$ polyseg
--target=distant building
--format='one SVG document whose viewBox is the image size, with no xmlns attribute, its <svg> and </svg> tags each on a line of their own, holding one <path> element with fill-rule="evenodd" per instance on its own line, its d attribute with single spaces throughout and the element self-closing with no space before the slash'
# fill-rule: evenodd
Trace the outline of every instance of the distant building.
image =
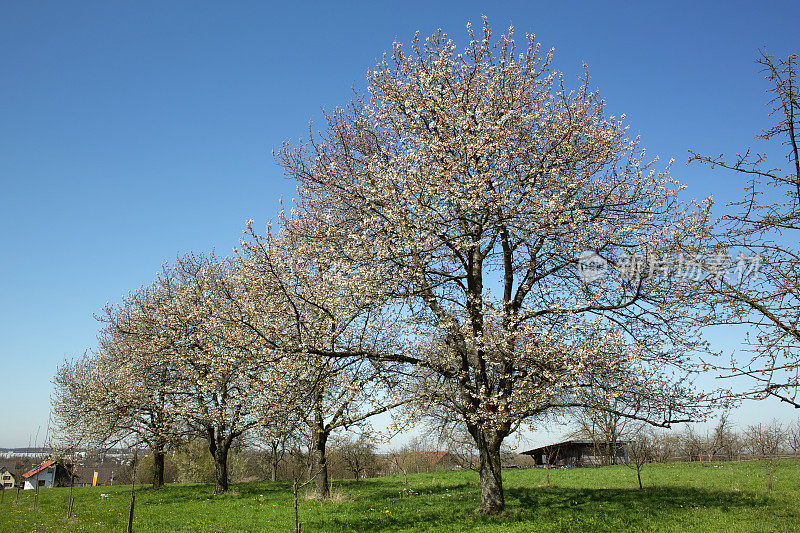
<svg viewBox="0 0 800 533">
<path fill-rule="evenodd" d="M 592 440 L 570 440 L 541 447 L 522 452 L 522 454 L 532 456 L 536 465 L 565 466 L 598 466 L 604 464 L 605 458 L 601 450 L 597 450 L 597 446 Z M 628 464 L 628 442 L 622 441 L 616 443 L 613 464 Z"/>
<path fill-rule="evenodd" d="M 0 467 L 0 485 L 2 485 L 3 489 L 13 488 L 16 483 L 15 475 L 5 467 Z"/>
<path fill-rule="evenodd" d="M 423 472 L 431 472 L 441 470 L 452 470 L 460 468 L 459 464 L 455 457 L 448 451 L 411 451 L 403 458 L 403 462 L 406 464 L 409 471 L 418 473 Z"/>
<path fill-rule="evenodd" d="M 110 465 L 76 466 L 74 480 L 76 486 L 91 486 L 93 482 L 95 473 L 98 473 L 97 481 L 97 485 L 114 485 L 119 479 L 115 480 L 115 469 L 118 477 L 121 469 L 119 465 Z"/>
<path fill-rule="evenodd" d="M 47 460 L 22 475 L 24 482 L 23 490 L 35 489 L 36 487 L 45 488 L 68 486 L 70 479 L 70 475 L 68 470 L 63 463 L 52 460 Z"/>
</svg>

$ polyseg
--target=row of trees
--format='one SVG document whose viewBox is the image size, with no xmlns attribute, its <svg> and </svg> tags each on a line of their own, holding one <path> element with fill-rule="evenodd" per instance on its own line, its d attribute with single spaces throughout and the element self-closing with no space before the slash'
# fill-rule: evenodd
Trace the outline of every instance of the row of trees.
<svg viewBox="0 0 800 533">
<path fill-rule="evenodd" d="M 310 432 L 315 460 L 310 473 L 320 498 L 328 494 L 326 444 L 333 431 L 363 422 L 370 416 L 401 405 L 397 425 L 429 417 L 447 431 L 468 436 L 477 452 L 482 513 L 502 511 L 501 449 L 505 439 L 523 425 L 576 409 L 593 409 L 658 426 L 696 419 L 704 412 L 703 397 L 692 390 L 689 376 L 700 369 L 689 356 L 704 346 L 699 335 L 702 326 L 760 310 L 751 304 L 746 313 L 733 303 L 729 315 L 715 311 L 731 300 L 730 286 L 701 267 L 696 280 L 659 266 L 672 257 L 709 258 L 731 243 L 710 224 L 710 202 L 684 204 L 679 197 L 682 187 L 628 135 L 622 119 L 609 115 L 586 73 L 572 91 L 532 37 L 518 50 L 512 29 L 495 39 L 485 21 L 482 33 L 469 29 L 469 44 L 461 54 L 443 31 L 405 47 L 398 43 L 367 76 L 367 92 L 325 116 L 324 128 L 299 144 L 286 143 L 276 156 L 288 175 L 297 182 L 300 200 L 261 235 L 249 226 L 238 252 L 226 259 L 189 254 L 166 266 L 153 282 L 105 309 L 98 347 L 58 370 L 54 408 L 63 434 L 77 440 L 135 439 L 153 448 L 157 463 L 170 443 L 188 433 L 203 436 L 216 463 L 216 492 L 227 490 L 227 455 L 234 440 L 250 433 L 279 448 L 284 429 L 298 423 Z M 785 320 L 758 324 L 786 332 L 771 344 L 790 349 L 781 355 L 796 363 L 796 305 L 788 303 Z M 783 257 L 763 263 L 772 284 L 783 274 L 798 280 L 796 264 Z M 587 280 L 576 271 L 587 252 L 612 268 Z M 792 208 L 775 228 L 795 228 L 798 198 L 793 185 L 789 192 Z M 797 382 L 769 380 L 768 394 L 791 390 Z M 788 125 L 795 126 L 793 95 L 783 107 Z M 788 299 L 751 296 L 763 308 Z M 734 288 L 744 295 L 752 279 L 745 276 Z M 791 174 L 777 184 L 800 184 Z"/>
<path fill-rule="evenodd" d="M 96 349 L 60 367 L 55 378 L 54 413 L 62 435 L 71 444 L 126 442 L 151 448 L 154 458 L 154 487 L 163 485 L 163 458 L 167 448 L 192 436 L 204 438 L 215 465 L 215 492 L 228 490 L 228 456 L 232 445 L 245 436 L 269 446 L 280 446 L 302 424 L 311 433 L 316 457 L 314 473 L 327 487 L 325 446 L 329 435 L 336 427 L 355 424 L 394 405 L 381 403 L 388 395 L 380 386 L 383 368 L 362 357 L 332 358 L 314 352 L 339 340 L 361 347 L 380 342 L 386 330 L 366 326 L 380 318 L 379 314 L 366 316 L 352 298 L 329 315 L 326 309 L 305 297 L 301 283 L 315 283 L 320 280 L 301 279 L 287 269 L 270 278 L 266 269 L 275 267 L 282 250 L 255 238 L 236 260 L 189 254 L 164 268 L 153 283 L 128 295 L 119 304 L 107 307 L 100 318 L 104 325 Z"/>
<path fill-rule="evenodd" d="M 682 433 L 671 434 L 655 431 L 640 431 L 633 435 L 634 440 L 628 444 L 629 465 L 636 469 L 640 490 L 642 486 L 641 470 L 647 463 L 683 460 L 705 462 L 728 460 L 760 460 L 765 470 L 768 491 L 772 491 L 772 474 L 781 457 L 800 455 L 800 421 L 784 425 L 776 420 L 766 423 L 759 423 L 748 426 L 741 432 L 735 432 L 727 417 L 723 415 L 714 429 L 704 434 L 696 431 L 690 426 Z"/>
<path fill-rule="evenodd" d="M 475 449 L 462 456 L 440 448 L 447 446 L 429 439 L 413 438 L 402 446 L 383 452 L 378 451 L 380 439 L 368 431 L 345 431 L 334 434 L 328 442 L 326 454 L 329 484 L 335 479 L 358 479 L 398 474 L 407 474 L 444 470 L 477 468 Z M 270 480 L 292 481 L 313 471 L 314 465 L 314 448 L 303 444 L 309 440 L 307 435 L 297 435 L 291 446 L 285 450 L 279 450 L 277 455 L 268 447 L 251 439 L 236 442 L 231 450 L 228 462 L 230 480 L 236 482 L 246 482 Z M 196 438 L 176 446 L 165 455 L 164 478 L 166 482 L 178 482 L 213 483 L 215 478 L 214 462 L 203 440 Z M 529 457 L 505 449 L 503 456 L 503 467 L 533 464 Z M 155 467 L 153 455 L 148 453 L 139 460 L 138 471 L 144 473 L 152 472 Z M 129 482 L 130 475 L 120 479 L 120 483 Z"/>
<path fill-rule="evenodd" d="M 800 422 L 785 424 L 775 421 L 752 424 L 738 430 L 732 427 L 724 416 L 713 430 L 703 433 L 689 427 L 681 433 L 673 434 L 662 432 L 651 432 L 649 436 L 653 459 L 659 461 L 687 460 L 705 462 L 733 460 L 775 458 L 783 456 L 800 456 Z"/>
<path fill-rule="evenodd" d="M 294 447 L 276 458 L 270 451 L 252 443 L 248 446 L 238 441 L 229 452 L 228 465 L 229 478 L 231 482 L 247 482 L 271 480 L 292 481 L 313 467 L 313 455 L 308 453 L 308 447 Z M 377 454 L 374 441 L 356 437 L 343 435 L 334 437 L 328 444 L 327 457 L 328 470 L 331 478 L 347 478 L 358 479 L 393 473 L 394 460 L 390 456 Z M 176 446 L 164 455 L 164 480 L 168 483 L 173 482 L 214 483 L 216 475 L 214 461 L 204 440 L 196 438 Z M 139 460 L 138 471 L 144 473 L 152 472 L 155 467 L 153 454 L 148 454 Z"/>
<path fill-rule="evenodd" d="M 650 461 L 664 462 L 675 461 L 693 461 L 706 462 L 800 455 L 800 421 L 784 424 L 776 420 L 753 424 L 736 429 L 727 414 L 721 416 L 713 429 L 703 432 L 690 425 L 679 431 L 666 431 L 648 427 L 641 424 L 620 424 L 614 427 L 600 423 L 592 425 L 590 421 L 578 419 L 577 430 L 570 436 L 590 440 L 595 443 L 596 455 L 604 459 L 603 464 L 613 464 L 614 451 L 623 442 L 636 442 L 647 448 L 641 450 Z"/>
</svg>

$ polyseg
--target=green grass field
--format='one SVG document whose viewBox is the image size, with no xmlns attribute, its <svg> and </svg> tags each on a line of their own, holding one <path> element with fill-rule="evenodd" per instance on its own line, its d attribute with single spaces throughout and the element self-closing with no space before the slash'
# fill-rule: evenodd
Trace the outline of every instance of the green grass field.
<svg viewBox="0 0 800 533">
<path fill-rule="evenodd" d="M 751 531 L 800 531 L 800 460 L 784 460 L 774 472 L 774 491 L 767 494 L 764 469 L 758 462 L 722 463 L 707 465 L 677 463 L 648 465 L 643 472 L 644 490 L 637 490 L 635 471 L 623 466 L 598 468 L 551 470 L 551 486 L 547 488 L 545 470 L 504 470 L 507 510 L 499 517 L 477 515 L 479 491 L 475 472 L 450 472 L 410 475 L 406 486 L 400 477 L 334 482 L 334 501 L 319 502 L 303 498 L 299 510 L 303 531 Z M 171 485 L 160 491 L 142 490 L 137 493 L 134 531 L 292 531 L 292 498 L 288 483 L 252 483 L 234 485 L 233 493 L 213 498 L 209 485 Z M 33 511 L 33 491 L 22 491 L 15 504 L 15 491 L 7 491 L 0 507 L 0 531 L 125 531 L 130 486 L 75 488 L 75 517 L 66 519 L 68 488 L 41 490 L 38 510 Z"/>
</svg>

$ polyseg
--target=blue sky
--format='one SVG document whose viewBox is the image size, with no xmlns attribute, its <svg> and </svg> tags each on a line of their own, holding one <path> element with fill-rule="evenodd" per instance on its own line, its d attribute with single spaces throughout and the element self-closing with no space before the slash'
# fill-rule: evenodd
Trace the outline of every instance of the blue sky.
<svg viewBox="0 0 800 533">
<path fill-rule="evenodd" d="M 426 35 L 441 27 L 462 43 L 468 19 L 477 24 L 485 13 L 496 32 L 513 23 L 518 33 L 533 32 L 545 47 L 556 47 L 556 65 L 573 80 L 585 60 L 612 114 L 626 113 L 633 132 L 640 133 L 649 153 L 677 159 L 673 173 L 688 186 L 687 196 L 701 198 L 713 193 L 719 207 L 741 195 L 737 177 L 684 164 L 689 147 L 708 153 L 730 152 L 750 145 L 754 134 L 767 125 L 763 82 L 753 62 L 760 46 L 779 56 L 799 49 L 800 4 L 793 2 L 660 3 L 568 2 L 406 2 L 385 6 L 371 2 L 284 3 L 248 2 L 4 2 L 0 3 L 0 388 L 0 446 L 26 446 L 40 428 L 40 443 L 47 425 L 51 377 L 59 361 L 92 345 L 98 326 L 91 315 L 127 291 L 149 281 L 161 263 L 187 250 L 230 252 L 249 217 L 261 223 L 275 215 L 281 198 L 290 202 L 295 189 L 272 159 L 272 152 L 283 140 L 300 138 L 322 109 L 347 102 L 351 86 L 362 86 L 365 73 L 395 39 L 407 43 L 417 29 Z M 723 348 L 734 350 L 736 338 L 724 334 L 717 340 Z M 740 416 L 748 422 L 765 411 L 745 407 Z M 769 403 L 770 417 L 796 415 Z"/>
</svg>

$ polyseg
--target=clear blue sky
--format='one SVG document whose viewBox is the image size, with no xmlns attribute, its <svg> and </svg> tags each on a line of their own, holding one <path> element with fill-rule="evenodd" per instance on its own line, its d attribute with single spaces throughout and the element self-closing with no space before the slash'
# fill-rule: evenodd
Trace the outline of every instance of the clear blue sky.
<svg viewBox="0 0 800 533">
<path fill-rule="evenodd" d="M 688 147 L 715 154 L 744 147 L 768 121 L 764 111 L 764 86 L 753 61 L 760 46 L 780 56 L 799 49 L 800 5 L 796 2 L 726 2 L 713 5 L 696 2 L 627 3 L 563 2 L 398 2 L 386 8 L 375 2 L 284 3 L 248 2 L 31 2 L 6 0 L 0 4 L 0 408 L 0 446 L 26 446 L 41 425 L 40 443 L 47 424 L 51 375 L 59 361 L 92 345 L 98 327 L 92 316 L 107 302 L 151 279 L 160 264 L 187 250 L 230 252 L 249 217 L 261 223 L 275 215 L 280 197 L 290 202 L 295 185 L 283 178 L 270 153 L 283 141 L 304 135 L 309 119 L 319 118 L 321 109 L 346 102 L 352 85 L 362 85 L 365 73 L 395 39 L 408 42 L 416 29 L 427 35 L 440 26 L 463 43 L 467 20 L 477 24 L 484 13 L 498 32 L 513 23 L 520 34 L 533 31 L 546 47 L 556 47 L 557 66 L 572 78 L 585 60 L 612 114 L 627 113 L 632 131 L 641 133 L 648 152 L 677 160 L 674 172 L 698 199 L 712 193 L 721 204 L 740 195 L 735 177 L 684 164 Z"/>
</svg>

